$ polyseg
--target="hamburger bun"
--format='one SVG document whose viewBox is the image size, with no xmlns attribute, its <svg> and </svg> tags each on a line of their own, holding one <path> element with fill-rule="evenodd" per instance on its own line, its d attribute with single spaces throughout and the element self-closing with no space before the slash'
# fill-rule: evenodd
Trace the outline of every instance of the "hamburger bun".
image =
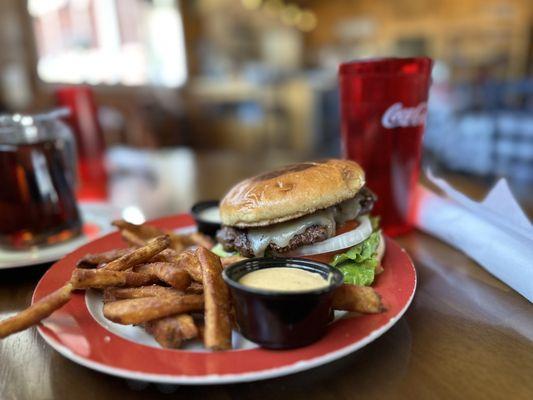
<svg viewBox="0 0 533 400">
<path fill-rule="evenodd" d="M 365 183 L 364 171 L 356 162 L 348 160 L 331 159 L 322 161 L 301 163 L 291 165 L 244 180 L 232 188 L 221 201 L 220 208 L 221 221 L 225 225 L 241 228 L 265 226 L 294 219 L 334 205 L 355 196 Z"/>
</svg>

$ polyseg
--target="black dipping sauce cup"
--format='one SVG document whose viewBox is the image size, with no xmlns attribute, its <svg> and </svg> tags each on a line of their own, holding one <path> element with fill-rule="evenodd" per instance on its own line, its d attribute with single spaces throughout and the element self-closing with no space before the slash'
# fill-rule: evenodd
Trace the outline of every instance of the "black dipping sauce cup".
<svg viewBox="0 0 533 400">
<path fill-rule="evenodd" d="M 300 258 L 253 258 L 236 263 L 226 268 L 223 272 L 223 278 L 230 288 L 234 304 L 238 324 L 243 335 L 248 339 L 264 347 L 274 349 L 282 349 L 298 347 L 307 345 L 321 338 L 325 333 L 330 320 L 332 300 L 334 290 L 343 284 L 343 277 L 340 271 L 326 264 Z M 244 275 L 255 270 L 274 267 L 285 267 L 296 268 L 319 274 L 330 282 L 327 287 L 311 290 L 292 292 L 275 291 L 255 288 L 243 285 L 238 282 Z"/>
<path fill-rule="evenodd" d="M 191 213 L 197 224 L 198 230 L 203 233 L 212 237 L 216 237 L 216 232 L 221 228 L 221 224 L 216 222 L 209 221 L 202 219 L 201 213 L 205 210 L 210 208 L 219 207 L 219 200 L 210 200 L 208 201 L 202 201 L 197 203 L 193 205 L 191 209 Z"/>
</svg>

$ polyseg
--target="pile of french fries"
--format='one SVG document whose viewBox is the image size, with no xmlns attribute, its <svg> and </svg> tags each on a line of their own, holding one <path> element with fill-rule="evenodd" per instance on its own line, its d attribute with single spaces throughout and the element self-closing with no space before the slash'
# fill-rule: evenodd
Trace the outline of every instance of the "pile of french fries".
<svg viewBox="0 0 533 400">
<path fill-rule="evenodd" d="M 119 230 L 128 247 L 97 254 L 87 254 L 78 261 L 69 281 L 62 287 L 18 314 L 0 322 L 0 339 L 38 323 L 68 302 L 75 290 L 95 289 L 102 292 L 103 314 L 109 320 L 119 324 L 141 326 L 164 348 L 180 348 L 184 342 L 196 339 L 202 340 L 205 348 L 216 351 L 231 349 L 231 331 L 235 327 L 229 290 L 222 278 L 222 270 L 226 266 L 243 259 L 240 255 L 221 258 L 209 250 L 214 245 L 210 238 L 200 233 L 181 235 L 144 224 L 136 225 L 121 220 L 112 222 Z M 364 313 L 379 313 L 384 309 L 380 296 L 370 287 L 343 285 L 334 294 L 333 309 Z"/>
</svg>

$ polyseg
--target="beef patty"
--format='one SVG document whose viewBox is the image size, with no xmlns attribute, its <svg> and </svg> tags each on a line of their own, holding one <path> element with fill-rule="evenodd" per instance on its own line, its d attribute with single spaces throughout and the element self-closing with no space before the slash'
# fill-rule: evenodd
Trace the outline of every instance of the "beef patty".
<svg viewBox="0 0 533 400">
<path fill-rule="evenodd" d="M 297 234 L 291 238 L 287 246 L 282 247 L 270 242 L 265 250 L 265 254 L 277 254 L 287 252 L 303 246 L 326 240 L 329 236 L 327 227 L 318 225 L 314 225 L 307 228 L 304 232 Z M 247 230 L 228 226 L 223 226 L 217 233 L 217 241 L 222 244 L 225 251 L 238 251 L 242 256 L 249 257 L 255 257 L 247 234 Z M 376 195 L 364 186 L 357 194 L 355 198 L 360 204 L 359 216 L 370 212 L 376 200 Z"/>
<path fill-rule="evenodd" d="M 242 256 L 249 257 L 254 257 L 250 242 L 249 242 L 246 230 L 227 226 L 223 226 L 217 233 L 217 239 L 223 246 L 226 251 L 238 251 Z M 281 247 L 271 242 L 265 250 L 265 253 L 281 253 L 296 249 L 302 246 L 325 240 L 328 238 L 327 228 L 323 226 L 314 225 L 309 227 L 303 232 L 292 237 L 287 246 Z"/>
</svg>

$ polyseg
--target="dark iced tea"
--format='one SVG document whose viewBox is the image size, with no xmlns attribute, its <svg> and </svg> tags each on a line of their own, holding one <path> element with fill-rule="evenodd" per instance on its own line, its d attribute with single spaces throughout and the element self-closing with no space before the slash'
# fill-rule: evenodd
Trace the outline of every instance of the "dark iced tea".
<svg viewBox="0 0 533 400">
<path fill-rule="evenodd" d="M 64 142 L 60 139 L 51 139 L 27 143 L 0 143 L 0 246 L 23 249 L 34 245 L 51 244 L 66 240 L 80 234 L 81 228 L 80 218 L 73 191 L 72 182 L 69 182 L 69 166 L 65 160 L 64 150 Z"/>
</svg>

